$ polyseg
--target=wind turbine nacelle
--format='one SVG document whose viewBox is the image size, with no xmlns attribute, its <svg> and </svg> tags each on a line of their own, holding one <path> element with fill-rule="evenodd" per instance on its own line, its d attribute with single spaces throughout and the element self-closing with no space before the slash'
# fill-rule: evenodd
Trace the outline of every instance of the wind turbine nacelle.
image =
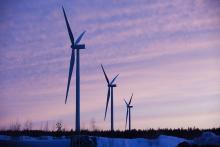
<svg viewBox="0 0 220 147">
<path fill-rule="evenodd" d="M 113 85 L 107 85 L 110 87 L 117 87 L 116 84 L 111 84 Z"/>
<path fill-rule="evenodd" d="M 74 44 L 74 49 L 85 49 L 85 44 L 80 44 L 78 45 L 77 43 L 75 46 Z M 71 45 L 71 47 L 72 47 L 72 46 Z"/>
</svg>

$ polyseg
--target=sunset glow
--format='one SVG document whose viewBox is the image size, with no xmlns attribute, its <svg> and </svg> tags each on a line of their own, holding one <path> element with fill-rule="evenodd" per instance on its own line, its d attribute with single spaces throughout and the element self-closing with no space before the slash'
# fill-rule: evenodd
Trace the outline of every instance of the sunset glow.
<svg viewBox="0 0 220 147">
<path fill-rule="evenodd" d="M 91 120 L 95 120 L 98 129 L 110 129 L 110 112 L 108 108 L 107 118 L 104 122 L 104 115 L 107 91 L 106 82 L 100 65 L 103 64 L 108 75 L 111 79 L 118 74 L 117 85 L 114 91 L 115 128 L 123 130 L 125 125 L 126 106 L 123 99 L 129 99 L 134 92 L 132 114 L 132 128 L 140 129 L 155 128 L 166 128 L 193 127 L 206 128 L 219 127 L 220 121 L 220 14 L 220 0 L 172 0 L 168 1 L 140 0 L 131 1 L 123 0 L 113 0 L 109 1 L 93 0 L 82 1 L 78 0 L 9 0 L 0 2 L 0 10 L 1 14 L 0 23 L 0 122 L 0 128 L 6 128 L 13 122 L 18 121 L 22 123 L 28 120 L 32 120 L 35 129 L 39 129 L 41 124 L 48 121 L 51 130 L 57 121 L 61 120 L 67 130 L 75 127 L 75 66 L 67 104 L 64 103 L 71 50 L 61 6 L 64 6 L 74 35 L 77 36 L 86 29 L 86 33 L 81 42 L 86 44 L 86 50 L 81 50 L 81 129 L 91 129 Z"/>
</svg>

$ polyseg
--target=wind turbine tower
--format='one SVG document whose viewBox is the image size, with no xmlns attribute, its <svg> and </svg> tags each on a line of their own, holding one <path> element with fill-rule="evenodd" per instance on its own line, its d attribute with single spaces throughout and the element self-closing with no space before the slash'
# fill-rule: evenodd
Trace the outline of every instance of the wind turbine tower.
<svg viewBox="0 0 220 147">
<path fill-rule="evenodd" d="M 128 118 L 129 120 L 129 132 L 131 129 L 131 108 L 133 108 L 133 106 L 131 106 L 131 102 L 133 95 L 133 93 L 130 99 L 128 104 L 124 98 L 124 102 L 125 100 L 127 110 L 126 115 L 126 121 L 125 128 L 126 130 L 127 122 Z"/>
<path fill-rule="evenodd" d="M 67 86 L 65 102 L 66 105 L 69 89 L 70 84 L 73 70 L 75 59 L 75 50 L 76 52 L 76 108 L 75 129 L 76 133 L 80 134 L 80 51 L 81 49 L 85 49 L 85 44 L 79 44 L 85 32 L 85 31 L 77 38 L 75 42 L 74 43 L 74 38 L 68 21 L 64 8 L 62 7 L 63 12 L 66 24 L 66 25 L 68 32 L 71 43 L 72 52 L 71 55 L 69 70 L 69 73 Z"/>
<path fill-rule="evenodd" d="M 114 118 L 113 103 L 113 88 L 116 87 L 116 83 L 115 85 L 114 82 L 118 76 L 119 74 L 118 75 L 114 77 L 114 79 L 110 82 L 107 76 L 103 66 L 101 65 L 107 84 L 108 88 L 107 98 L 106 105 L 104 120 L 106 119 L 107 110 L 110 97 L 111 95 L 111 131 L 114 131 Z"/>
</svg>

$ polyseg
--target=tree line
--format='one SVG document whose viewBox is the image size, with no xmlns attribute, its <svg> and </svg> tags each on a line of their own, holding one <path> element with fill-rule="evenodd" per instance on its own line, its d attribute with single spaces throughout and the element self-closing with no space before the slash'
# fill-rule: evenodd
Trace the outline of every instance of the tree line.
<svg viewBox="0 0 220 147">
<path fill-rule="evenodd" d="M 201 136 L 202 132 L 210 131 L 216 134 L 216 135 L 220 135 L 220 128 L 202 129 L 197 128 L 193 127 L 195 128 L 189 128 L 185 129 L 181 128 L 173 129 L 166 128 L 160 129 L 154 129 L 138 130 L 134 129 L 130 131 L 125 131 L 117 130 L 113 132 L 109 130 L 92 130 L 94 131 L 88 130 L 82 130 L 80 134 L 82 135 L 93 136 L 105 137 L 116 138 L 145 138 L 152 139 L 156 138 L 161 135 L 175 136 L 178 137 L 189 139 L 193 139 L 193 138 Z M 57 124 L 57 129 L 52 131 L 46 130 L 0 130 L 0 134 L 4 135 L 15 136 L 30 136 L 34 137 L 47 136 L 61 137 L 62 136 L 70 137 L 71 136 L 76 135 L 76 132 L 72 130 L 68 131 L 62 129 L 62 124 Z"/>
</svg>

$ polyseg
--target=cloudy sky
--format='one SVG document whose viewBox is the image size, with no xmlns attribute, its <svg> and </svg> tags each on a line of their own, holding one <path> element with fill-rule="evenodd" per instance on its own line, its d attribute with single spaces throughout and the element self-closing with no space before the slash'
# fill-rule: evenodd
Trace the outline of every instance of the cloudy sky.
<svg viewBox="0 0 220 147">
<path fill-rule="evenodd" d="M 106 83 L 99 64 L 103 64 L 110 79 L 120 72 L 114 94 L 115 129 L 124 129 L 126 108 L 123 99 L 128 99 L 134 92 L 132 115 L 132 128 L 140 129 L 168 127 L 172 128 L 183 127 L 197 127 L 202 128 L 219 127 L 220 121 L 220 21 L 220 2 L 216 0 L 173 0 L 167 1 L 161 0 L 92 0 L 46 0 L 9 0 L 0 2 L 0 110 L 0 127 L 4 128 L 17 121 L 22 123 L 30 119 L 34 124 L 34 128 L 39 129 L 41 125 L 48 121 L 51 129 L 58 120 L 62 121 L 66 129 L 75 128 L 75 71 L 73 75 L 68 103 L 64 104 L 68 73 L 69 63 L 71 52 L 70 44 L 61 7 L 64 6 L 74 35 L 78 36 L 83 30 L 87 31 L 82 41 L 86 46 L 86 50 L 81 50 L 81 128 L 91 128 L 91 120 L 95 120 L 98 129 L 110 129 L 110 111 L 108 111 L 107 120 L 103 121 L 107 90 Z"/>
</svg>

